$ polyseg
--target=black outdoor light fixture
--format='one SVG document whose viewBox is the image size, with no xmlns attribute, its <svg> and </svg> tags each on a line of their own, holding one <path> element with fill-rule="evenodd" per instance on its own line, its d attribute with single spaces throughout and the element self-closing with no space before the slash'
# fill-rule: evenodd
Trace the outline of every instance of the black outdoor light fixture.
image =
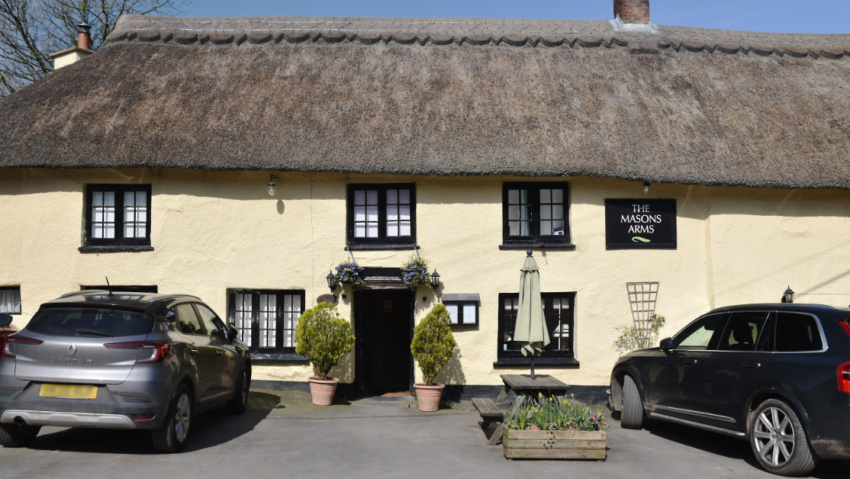
<svg viewBox="0 0 850 479">
<path fill-rule="evenodd" d="M 793 303 L 794 296 L 795 292 L 788 286 L 788 287 L 783 294 L 781 302 L 784 303 Z"/>
<path fill-rule="evenodd" d="M 432 289 L 437 290 L 439 286 L 440 280 L 439 281 L 440 276 L 436 270 L 436 268 L 433 273 L 430 276 L 431 280 L 430 284 L 431 284 Z"/>
<path fill-rule="evenodd" d="M 270 179 L 268 185 L 268 192 L 269 196 L 274 196 L 275 194 L 275 189 L 276 185 L 275 180 L 277 179 L 274 174 L 270 175 Z"/>
<path fill-rule="evenodd" d="M 332 271 L 329 271 L 329 273 L 326 277 L 327 282 L 328 286 L 329 287 L 331 292 L 335 291 L 338 285 L 337 279 L 335 275 L 334 275 Z"/>
</svg>

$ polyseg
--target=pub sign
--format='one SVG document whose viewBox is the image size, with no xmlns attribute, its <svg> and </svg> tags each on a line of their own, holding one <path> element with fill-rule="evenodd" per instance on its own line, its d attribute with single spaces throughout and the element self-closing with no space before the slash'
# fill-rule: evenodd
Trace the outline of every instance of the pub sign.
<svg viewBox="0 0 850 479">
<path fill-rule="evenodd" d="M 675 199 L 605 199 L 606 230 L 606 249 L 677 249 L 676 204 Z"/>
</svg>

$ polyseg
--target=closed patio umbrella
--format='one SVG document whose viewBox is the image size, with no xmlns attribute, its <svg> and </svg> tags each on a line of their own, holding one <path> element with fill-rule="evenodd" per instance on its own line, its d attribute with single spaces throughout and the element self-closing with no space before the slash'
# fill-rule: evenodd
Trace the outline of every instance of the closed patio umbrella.
<svg viewBox="0 0 850 479">
<path fill-rule="evenodd" d="M 532 256 L 532 251 L 528 251 L 521 272 L 518 311 L 514 335 L 514 341 L 520 344 L 523 356 L 531 356 L 531 378 L 534 379 L 534 357 L 542 354 L 543 350 L 550 342 L 547 326 L 543 315 L 538 264 Z"/>
</svg>

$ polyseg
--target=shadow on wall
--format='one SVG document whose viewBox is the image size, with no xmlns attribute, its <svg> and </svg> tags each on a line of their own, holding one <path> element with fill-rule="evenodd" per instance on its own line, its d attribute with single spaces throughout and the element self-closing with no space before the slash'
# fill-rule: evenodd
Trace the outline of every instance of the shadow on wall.
<svg viewBox="0 0 850 479">
<path fill-rule="evenodd" d="M 439 384 L 444 384 L 457 387 L 448 387 L 444 392 L 444 401 L 454 402 L 460 399 L 459 395 L 463 388 L 467 383 L 462 364 L 462 354 L 459 347 L 455 347 L 454 353 L 453 357 L 449 360 L 441 371 L 436 376 L 435 381 Z"/>
</svg>

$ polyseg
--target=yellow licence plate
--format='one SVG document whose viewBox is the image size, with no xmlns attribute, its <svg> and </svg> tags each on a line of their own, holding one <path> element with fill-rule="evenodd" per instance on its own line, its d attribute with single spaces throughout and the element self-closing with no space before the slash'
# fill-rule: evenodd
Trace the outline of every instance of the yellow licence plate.
<svg viewBox="0 0 850 479">
<path fill-rule="evenodd" d="M 97 387 L 92 385 L 79 385 L 57 384 L 48 384 L 46 383 L 41 385 L 40 394 L 38 394 L 42 397 L 60 398 L 81 399 L 95 399 L 97 395 Z"/>
</svg>

